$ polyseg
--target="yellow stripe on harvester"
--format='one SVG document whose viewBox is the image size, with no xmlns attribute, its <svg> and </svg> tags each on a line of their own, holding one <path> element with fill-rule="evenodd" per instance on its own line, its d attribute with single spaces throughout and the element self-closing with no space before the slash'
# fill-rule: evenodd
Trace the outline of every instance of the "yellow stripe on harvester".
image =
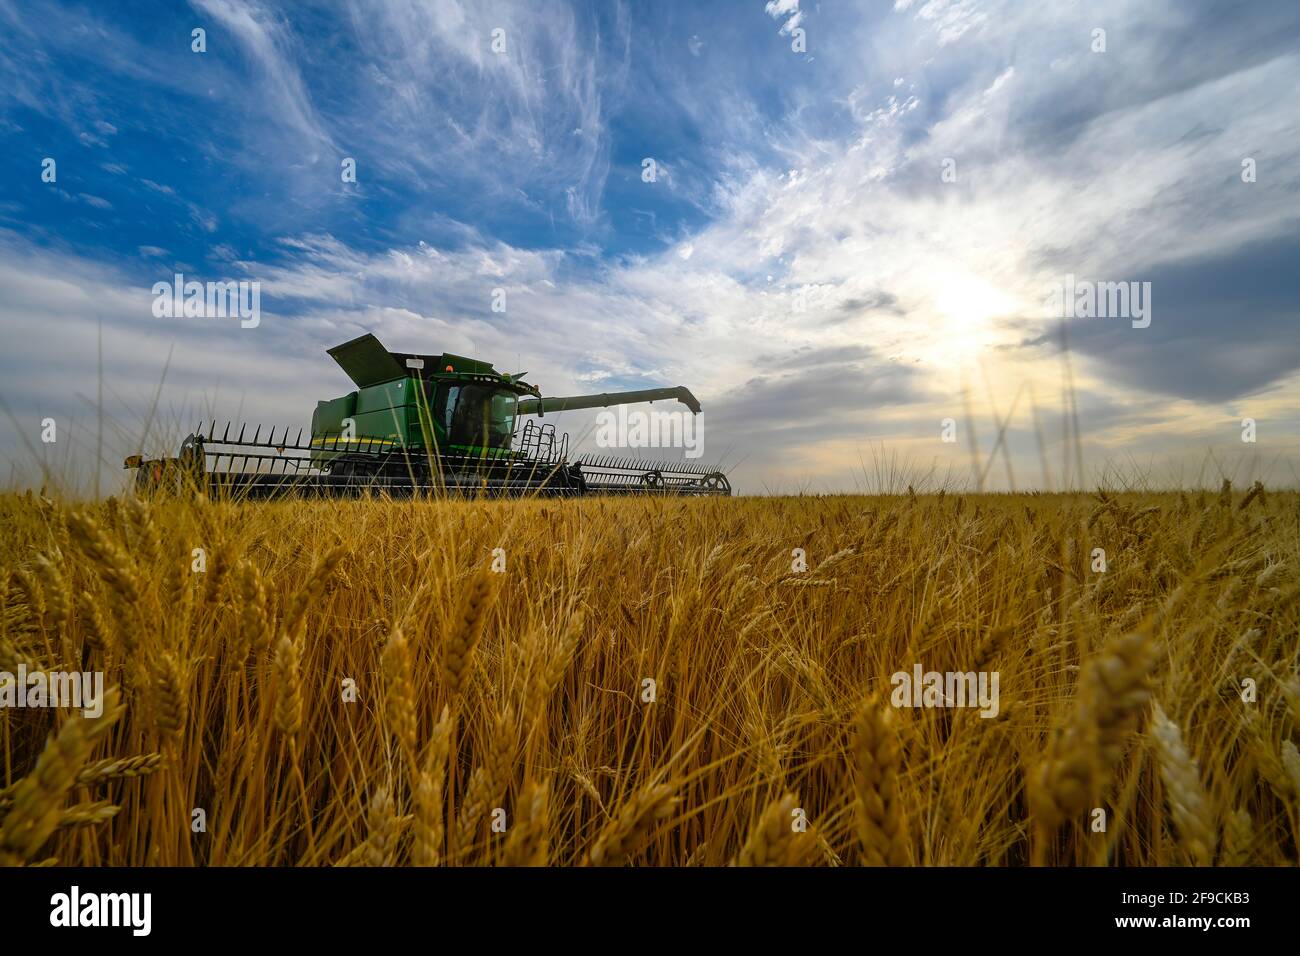
<svg viewBox="0 0 1300 956">
<path fill-rule="evenodd" d="M 376 445 L 397 445 L 401 443 L 395 440 L 371 438 L 352 439 L 336 438 L 312 438 L 310 443 L 312 447 L 326 447 L 327 442 L 330 450 L 337 448 L 348 451 L 349 446 L 359 446 L 372 447 Z"/>
</svg>

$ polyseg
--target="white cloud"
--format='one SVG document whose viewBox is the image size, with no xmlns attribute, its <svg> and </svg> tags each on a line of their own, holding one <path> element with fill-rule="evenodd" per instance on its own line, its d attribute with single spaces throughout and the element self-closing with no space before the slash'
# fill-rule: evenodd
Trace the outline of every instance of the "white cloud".
<svg viewBox="0 0 1300 956">
<path fill-rule="evenodd" d="M 790 35 L 802 22 L 804 18 L 804 13 L 800 8 L 800 0 L 768 0 L 764 8 L 766 13 L 774 19 L 786 18 L 779 32 L 784 35 Z"/>
</svg>

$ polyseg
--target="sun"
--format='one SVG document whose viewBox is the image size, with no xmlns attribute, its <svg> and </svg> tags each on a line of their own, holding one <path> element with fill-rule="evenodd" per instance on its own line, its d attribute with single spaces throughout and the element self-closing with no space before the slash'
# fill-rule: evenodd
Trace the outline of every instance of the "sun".
<svg viewBox="0 0 1300 956">
<path fill-rule="evenodd" d="M 933 316 L 927 341 L 926 358 L 938 364 L 957 365 L 967 363 L 984 350 L 999 341 L 1000 336 L 995 319 L 1014 313 L 1017 307 L 1015 298 L 997 285 L 975 274 L 966 272 L 946 272 L 934 275 L 932 300 Z"/>
</svg>

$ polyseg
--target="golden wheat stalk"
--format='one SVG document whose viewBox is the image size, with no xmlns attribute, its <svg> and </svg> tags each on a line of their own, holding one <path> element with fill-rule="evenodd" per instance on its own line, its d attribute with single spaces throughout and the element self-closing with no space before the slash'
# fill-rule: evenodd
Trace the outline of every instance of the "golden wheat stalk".
<svg viewBox="0 0 1300 956">
<path fill-rule="evenodd" d="M 515 822 L 509 831 L 504 853 L 504 865 L 514 867 L 542 867 L 548 865 L 550 844 L 549 784 L 530 781 L 523 789 L 519 799 Z"/>
<path fill-rule="evenodd" d="M 367 810 L 367 835 L 362 856 L 366 867 L 384 867 L 393 865 L 396 842 L 396 833 L 397 823 L 391 794 L 387 785 L 379 785 L 372 794 Z"/>
<path fill-rule="evenodd" d="M 1249 813 L 1242 807 L 1231 812 L 1224 828 L 1224 838 L 1220 863 L 1224 866 L 1234 867 L 1247 865 L 1250 859 L 1254 836 L 1253 822 Z"/>
<path fill-rule="evenodd" d="M 11 580 L 15 592 L 14 603 L 27 609 L 27 618 L 35 629 L 43 626 L 47 611 L 43 585 L 39 575 L 25 568 L 18 568 L 13 572 Z"/>
<path fill-rule="evenodd" d="M 804 833 L 795 830 L 795 817 L 797 809 L 797 798 L 791 793 L 770 802 L 760 815 L 734 862 L 737 867 L 781 867 L 802 865 L 808 853 L 810 842 Z"/>
<path fill-rule="evenodd" d="M 77 543 L 92 562 L 96 571 L 108 587 L 116 610 L 124 620 L 133 612 L 139 601 L 142 588 L 134 563 L 124 549 L 109 537 L 103 528 L 88 512 L 74 512 L 69 517 L 69 527 L 73 541 Z"/>
<path fill-rule="evenodd" d="M 14 788 L 11 807 L 0 825 L 0 864 L 15 865 L 32 858 L 58 825 L 64 802 L 96 742 L 105 735 L 122 714 L 119 690 L 113 686 L 105 692 L 101 717 L 91 719 L 75 712 L 56 733 L 50 735 L 34 769 Z"/>
<path fill-rule="evenodd" d="M 130 495 L 125 497 L 125 510 L 134 552 L 138 555 L 144 567 L 159 567 L 161 563 L 161 540 L 153 520 L 150 506 L 138 497 Z"/>
<path fill-rule="evenodd" d="M 1196 762 L 1189 754 L 1183 742 L 1180 729 L 1165 713 L 1158 702 L 1153 704 L 1151 729 L 1167 799 L 1177 832 L 1193 863 L 1199 866 L 1209 866 L 1217 844 L 1215 827 Z"/>
<path fill-rule="evenodd" d="M 264 653 L 270 645 L 272 629 L 267 608 L 267 592 L 261 573 L 252 562 L 244 560 L 239 562 L 235 574 L 239 597 L 239 616 L 241 645 L 256 654 Z"/>
<path fill-rule="evenodd" d="M 51 627 L 56 629 L 69 618 L 72 601 L 70 590 L 66 578 L 56 563 L 47 554 L 39 554 L 36 559 L 36 563 L 46 601 L 45 615 Z"/>
<path fill-rule="evenodd" d="M 381 664 L 385 686 L 384 713 L 388 728 L 397 741 L 407 761 L 408 768 L 414 769 L 416 762 L 417 743 L 416 736 L 416 703 L 411 681 L 411 658 L 407 640 L 400 626 L 392 631 L 381 654 Z"/>
<path fill-rule="evenodd" d="M 588 866 L 620 866 L 648 840 L 662 823 L 671 817 L 677 804 L 676 787 L 667 784 L 645 786 L 627 801 L 617 815 L 606 824 L 597 837 L 585 861 Z"/>
<path fill-rule="evenodd" d="M 495 595 L 494 576 L 487 568 L 479 570 L 466 587 L 464 596 L 443 650 L 442 677 L 451 699 L 459 697 L 468 684 L 471 671 L 471 662 L 474 650 L 483 632 L 487 612 Z"/>
<path fill-rule="evenodd" d="M 500 804 L 506 792 L 511 774 L 511 765 L 517 744 L 517 730 L 513 710 L 509 708 L 495 720 L 483 762 L 471 775 L 458 819 L 455 845 L 458 855 L 463 855 L 473 844 L 480 825 Z"/>
<path fill-rule="evenodd" d="M 523 703 L 523 727 L 526 734 L 531 734 L 541 723 L 546 706 L 569 666 L 579 642 L 584 618 L 577 614 L 565 630 L 560 640 L 555 642 L 538 640 L 535 646 L 529 684 Z"/>
<path fill-rule="evenodd" d="M 281 634 L 296 640 L 302 636 L 308 610 L 319 601 L 346 551 L 342 545 L 337 545 L 326 551 L 314 564 L 303 583 L 293 594 L 285 609 L 280 628 Z"/>
<path fill-rule="evenodd" d="M 82 591 L 77 600 L 78 616 L 86 642 L 90 647 L 106 655 L 113 653 L 115 649 L 112 628 L 101 611 L 99 601 L 88 592 Z"/>
<path fill-rule="evenodd" d="M 29 663 L 26 653 L 16 645 L 8 635 L 0 632 L 0 671 L 12 674 L 18 671 L 20 665 L 25 665 Z"/>
<path fill-rule="evenodd" d="M 1267 782 L 1278 798 L 1284 801 L 1294 800 L 1298 792 L 1282 759 L 1273 749 L 1270 737 L 1265 728 L 1257 710 L 1253 708 L 1246 708 L 1242 713 L 1242 720 L 1246 730 L 1246 748 L 1250 755 L 1257 774 Z"/>
<path fill-rule="evenodd" d="M 1256 480 L 1251 488 L 1246 494 L 1238 505 L 1238 511 L 1244 511 L 1257 497 L 1263 504 L 1265 489 L 1261 481 Z"/>
<path fill-rule="evenodd" d="M 1281 763 L 1289 783 L 1290 794 L 1293 801 L 1300 797 L 1300 750 L 1292 741 L 1288 740 L 1283 742 L 1281 750 Z"/>
<path fill-rule="evenodd" d="M 856 720 L 852 752 L 855 790 L 854 813 L 865 864 L 872 866 L 903 866 L 909 862 L 909 851 L 899 789 L 901 759 L 892 706 L 872 698 L 860 711 Z"/>
<path fill-rule="evenodd" d="M 1009 642 L 1014 632 L 1014 627 L 999 627 L 991 630 L 979 646 L 973 659 L 971 669 L 978 673 L 986 670 Z"/>
<path fill-rule="evenodd" d="M 153 774 L 162 768 L 162 754 L 154 752 L 125 758 L 108 758 L 89 764 L 77 776 L 77 786 L 91 786 L 117 779 L 127 779 Z"/>
<path fill-rule="evenodd" d="M 148 667 L 151 673 L 151 709 L 157 731 L 166 740 L 180 735 L 185 725 L 188 701 L 188 684 L 185 672 L 175 654 L 169 651 L 156 650 L 152 653 Z"/>
<path fill-rule="evenodd" d="M 419 773 L 414 790 L 414 827 L 415 839 L 413 857 L 414 865 L 429 867 L 438 866 L 442 859 L 445 831 L 444 783 L 446 777 L 453 717 L 445 706 L 441 716 L 431 733 L 424 766 Z"/>
<path fill-rule="evenodd" d="M 1086 664 L 1080 680 L 1075 707 L 1063 726 L 1057 729 L 1042 760 L 1031 774 L 1027 793 L 1031 810 L 1041 827 L 1050 831 L 1085 810 L 1121 760 L 1126 742 L 1150 699 L 1148 680 L 1154 661 L 1153 640 L 1145 629 L 1108 640 L 1101 653 Z"/>
<path fill-rule="evenodd" d="M 304 714 L 304 704 L 301 690 L 300 669 L 300 650 L 298 644 L 286 635 L 280 638 L 275 648 L 274 667 L 276 675 L 275 722 L 280 733 L 290 738 L 296 737 L 302 729 Z"/>
<path fill-rule="evenodd" d="M 814 568 L 813 573 L 820 577 L 824 577 L 833 569 L 840 564 L 856 554 L 856 549 L 852 547 L 848 547 L 840 550 L 831 555 Z"/>
<path fill-rule="evenodd" d="M 89 803 L 79 804 L 61 811 L 56 828 L 61 829 L 90 826 L 110 820 L 118 814 L 122 807 L 113 804 L 109 801 L 98 801 Z"/>
</svg>

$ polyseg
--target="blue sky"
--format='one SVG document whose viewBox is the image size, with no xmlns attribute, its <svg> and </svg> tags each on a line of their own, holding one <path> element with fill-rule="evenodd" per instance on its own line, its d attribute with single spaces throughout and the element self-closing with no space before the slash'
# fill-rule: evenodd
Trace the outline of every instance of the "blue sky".
<svg viewBox="0 0 1300 956">
<path fill-rule="evenodd" d="M 29 449 L 46 415 L 66 423 L 63 443 L 35 449 L 71 473 L 94 468 L 101 343 L 109 456 L 138 443 L 146 421 L 159 452 L 198 414 L 305 423 L 316 400 L 347 389 L 323 350 L 363 331 L 374 331 L 395 350 L 465 352 L 529 372 L 548 394 L 686 383 L 705 402 L 706 456 L 732 462 L 745 489 L 852 489 L 868 450 L 888 449 L 923 470 L 969 469 L 968 427 L 986 460 L 995 438 L 994 422 L 1007 419 L 1012 479 L 1019 486 L 1055 486 L 1066 479 L 1061 323 L 1042 314 L 1042 287 L 1068 274 L 1100 281 L 1151 281 L 1154 321 L 1145 330 L 1117 318 L 1070 321 L 1071 373 L 1088 473 L 1118 463 L 1130 472 L 1185 475 L 1205 467 L 1292 483 L 1300 466 L 1300 4 L 1185 1 L 0 3 L 0 446 L 15 481 L 33 475 Z M 197 280 L 247 279 L 261 282 L 263 322 L 254 330 L 216 319 L 157 319 L 150 287 L 178 271 Z M 1239 441 L 1240 419 L 1261 422 L 1255 446 Z M 961 441 L 941 443 L 940 420 L 960 423 Z M 569 415 L 575 439 L 589 432 L 590 417 Z M 490 311 L 493 289 L 506 289 L 504 314 Z M 342 182 L 341 162 L 356 160 L 357 182 Z M 206 30 L 206 52 L 193 52 L 191 30 Z M 55 183 L 41 180 L 42 160 L 53 158 Z M 1242 182 L 1242 160 L 1252 159 L 1255 182 Z"/>
</svg>

